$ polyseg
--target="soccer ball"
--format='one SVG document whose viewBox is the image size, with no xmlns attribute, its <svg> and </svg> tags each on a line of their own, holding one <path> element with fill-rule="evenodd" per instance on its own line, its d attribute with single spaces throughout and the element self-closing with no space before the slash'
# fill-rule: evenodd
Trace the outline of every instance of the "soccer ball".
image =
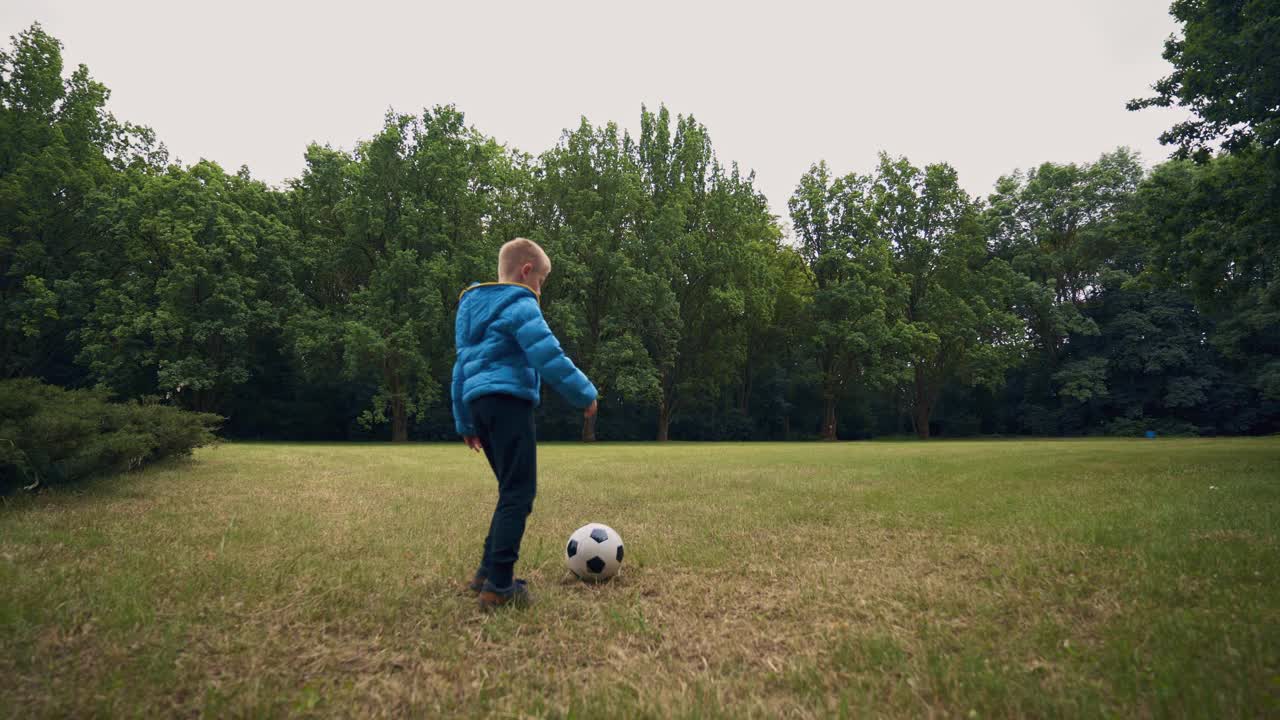
<svg viewBox="0 0 1280 720">
<path fill-rule="evenodd" d="M 597 523 L 590 523 L 581 527 L 572 533 L 566 546 L 565 559 L 568 569 L 580 579 L 597 582 L 607 580 L 615 575 L 620 568 L 624 554 L 623 541 L 619 534 L 609 526 Z"/>
</svg>

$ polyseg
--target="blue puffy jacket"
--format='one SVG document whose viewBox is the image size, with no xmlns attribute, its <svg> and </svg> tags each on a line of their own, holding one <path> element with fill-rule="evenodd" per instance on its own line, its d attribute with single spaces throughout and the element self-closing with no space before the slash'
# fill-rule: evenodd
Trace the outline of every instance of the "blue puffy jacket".
<svg viewBox="0 0 1280 720">
<path fill-rule="evenodd" d="M 506 394 L 530 400 L 536 405 L 540 403 L 540 385 L 543 378 L 573 405 L 585 409 L 597 396 L 596 388 L 565 354 L 543 317 L 536 294 L 528 286 L 512 283 L 473 284 L 460 297 L 455 326 L 456 358 L 453 371 L 451 396 L 456 428 L 460 435 L 475 435 L 469 404 L 474 398 L 489 394 Z"/>
</svg>

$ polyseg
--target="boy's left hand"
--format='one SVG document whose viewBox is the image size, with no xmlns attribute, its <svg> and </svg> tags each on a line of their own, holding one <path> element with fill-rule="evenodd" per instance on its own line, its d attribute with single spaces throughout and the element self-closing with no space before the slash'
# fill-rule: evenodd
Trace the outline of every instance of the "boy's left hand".
<svg viewBox="0 0 1280 720">
<path fill-rule="evenodd" d="M 468 447 L 477 452 L 481 452 L 483 449 L 483 444 L 478 436 L 464 436 L 464 442 Z"/>
</svg>

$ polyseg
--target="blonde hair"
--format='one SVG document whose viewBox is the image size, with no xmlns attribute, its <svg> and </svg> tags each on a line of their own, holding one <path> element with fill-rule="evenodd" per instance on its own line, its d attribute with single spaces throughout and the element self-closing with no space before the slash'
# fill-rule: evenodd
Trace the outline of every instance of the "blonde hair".
<svg viewBox="0 0 1280 720">
<path fill-rule="evenodd" d="M 536 243 L 525 238 L 516 238 L 502 245 L 499 254 L 498 269 L 499 279 L 517 277 L 522 266 L 528 263 L 532 264 L 537 271 L 549 272 L 551 268 L 551 262 L 544 250 Z"/>
</svg>

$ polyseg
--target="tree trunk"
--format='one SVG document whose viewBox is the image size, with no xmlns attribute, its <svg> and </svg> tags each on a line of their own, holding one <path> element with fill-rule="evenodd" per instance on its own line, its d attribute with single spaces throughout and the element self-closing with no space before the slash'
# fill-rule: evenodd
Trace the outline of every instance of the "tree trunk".
<svg viewBox="0 0 1280 720">
<path fill-rule="evenodd" d="M 595 430 L 597 417 L 594 414 L 592 417 L 583 417 L 582 432 L 582 442 L 589 443 L 596 441 L 596 434 Z"/>
<path fill-rule="evenodd" d="M 927 405 L 921 404 L 914 409 L 914 423 L 917 435 L 919 439 L 926 440 L 930 438 L 929 420 L 931 412 Z"/>
<path fill-rule="evenodd" d="M 392 442 L 407 442 L 407 414 L 405 404 L 403 397 L 397 395 L 393 397 L 391 401 L 392 409 Z"/>
<path fill-rule="evenodd" d="M 927 389 L 923 371 L 917 366 L 915 373 L 913 413 L 912 418 L 918 438 L 924 440 L 930 437 L 929 423 L 932 410 L 932 403 Z"/>
<path fill-rule="evenodd" d="M 660 403 L 657 432 L 657 441 L 662 442 L 668 441 L 669 437 L 670 411 L 669 406 L 665 403 Z"/>
<path fill-rule="evenodd" d="M 821 434 L 821 438 L 825 441 L 837 441 L 836 401 L 834 396 L 824 396 L 824 413 Z"/>
</svg>

